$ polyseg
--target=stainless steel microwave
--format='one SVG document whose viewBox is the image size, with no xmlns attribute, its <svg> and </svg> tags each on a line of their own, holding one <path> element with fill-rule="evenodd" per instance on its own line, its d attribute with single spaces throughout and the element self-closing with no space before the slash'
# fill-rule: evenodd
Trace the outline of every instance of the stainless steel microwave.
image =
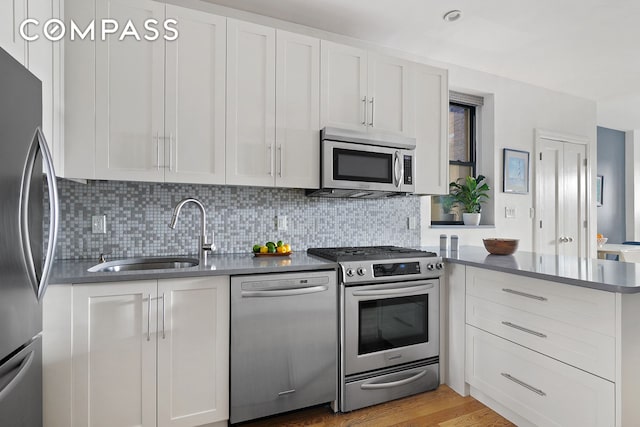
<svg viewBox="0 0 640 427">
<path fill-rule="evenodd" d="M 415 160 L 415 139 L 396 136 L 366 134 L 334 128 L 325 128 L 321 131 L 320 158 L 320 177 L 321 189 L 306 193 L 311 196 L 369 198 L 378 198 L 409 194 L 414 192 Z"/>
</svg>

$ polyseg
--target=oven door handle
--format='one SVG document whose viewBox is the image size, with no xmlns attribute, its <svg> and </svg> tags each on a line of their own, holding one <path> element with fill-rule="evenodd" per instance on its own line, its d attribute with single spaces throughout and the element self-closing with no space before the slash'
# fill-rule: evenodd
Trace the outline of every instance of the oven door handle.
<svg viewBox="0 0 640 427">
<path fill-rule="evenodd" d="M 426 375 L 428 371 L 424 370 L 406 379 L 384 383 L 366 383 L 361 385 L 360 388 L 363 390 L 375 390 L 392 388 L 402 386 L 416 381 Z"/>
<path fill-rule="evenodd" d="M 353 291 L 352 295 L 357 297 L 360 296 L 364 297 L 379 296 L 401 295 L 411 293 L 426 291 L 430 289 L 434 288 L 435 284 L 427 284 L 425 285 L 421 285 L 406 287 L 389 289 L 369 290 Z"/>
<path fill-rule="evenodd" d="M 314 293 L 327 291 L 330 288 L 327 286 L 314 286 L 312 287 L 301 288 L 285 289 L 275 290 L 253 291 L 241 291 L 241 297 L 275 297 L 292 296 L 309 294 Z"/>
</svg>

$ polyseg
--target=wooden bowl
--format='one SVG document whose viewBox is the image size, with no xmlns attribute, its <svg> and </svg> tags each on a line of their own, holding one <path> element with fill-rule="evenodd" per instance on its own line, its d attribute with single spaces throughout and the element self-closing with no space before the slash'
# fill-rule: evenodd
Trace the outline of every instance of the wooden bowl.
<svg viewBox="0 0 640 427">
<path fill-rule="evenodd" d="M 492 254 L 497 255 L 510 255 L 514 253 L 517 249 L 519 240 L 517 239 L 488 238 L 487 239 L 483 239 L 483 243 L 487 251 Z"/>
</svg>

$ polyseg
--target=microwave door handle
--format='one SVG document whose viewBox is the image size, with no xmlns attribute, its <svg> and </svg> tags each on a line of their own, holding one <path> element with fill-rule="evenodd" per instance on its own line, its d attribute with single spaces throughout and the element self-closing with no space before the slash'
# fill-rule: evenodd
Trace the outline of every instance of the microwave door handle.
<svg viewBox="0 0 640 427">
<path fill-rule="evenodd" d="M 400 159 L 400 153 L 401 152 L 397 151 L 394 154 L 394 172 L 395 186 L 399 189 L 403 179 L 404 171 L 402 163 Z"/>
</svg>

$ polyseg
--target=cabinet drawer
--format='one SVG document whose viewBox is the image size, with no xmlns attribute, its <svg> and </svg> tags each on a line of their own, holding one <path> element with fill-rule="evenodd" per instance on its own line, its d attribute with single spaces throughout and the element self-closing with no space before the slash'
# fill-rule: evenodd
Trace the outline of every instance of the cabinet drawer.
<svg viewBox="0 0 640 427">
<path fill-rule="evenodd" d="M 585 427 L 590 426 L 601 427 L 614 425 L 615 418 L 614 405 L 614 384 L 608 381 L 562 363 L 473 327 L 467 325 L 466 381 L 472 386 L 536 425 L 569 427 L 574 426 Z"/>
<path fill-rule="evenodd" d="M 615 341 L 614 337 L 598 333 L 592 330 L 500 304 L 468 294 L 466 301 L 466 315 L 467 323 L 534 350 L 569 364 L 613 381 L 615 377 Z"/>
<path fill-rule="evenodd" d="M 608 336 L 615 337 L 615 294 L 591 289 L 557 283 L 517 275 L 467 267 L 467 294 L 551 319 Z"/>
</svg>

